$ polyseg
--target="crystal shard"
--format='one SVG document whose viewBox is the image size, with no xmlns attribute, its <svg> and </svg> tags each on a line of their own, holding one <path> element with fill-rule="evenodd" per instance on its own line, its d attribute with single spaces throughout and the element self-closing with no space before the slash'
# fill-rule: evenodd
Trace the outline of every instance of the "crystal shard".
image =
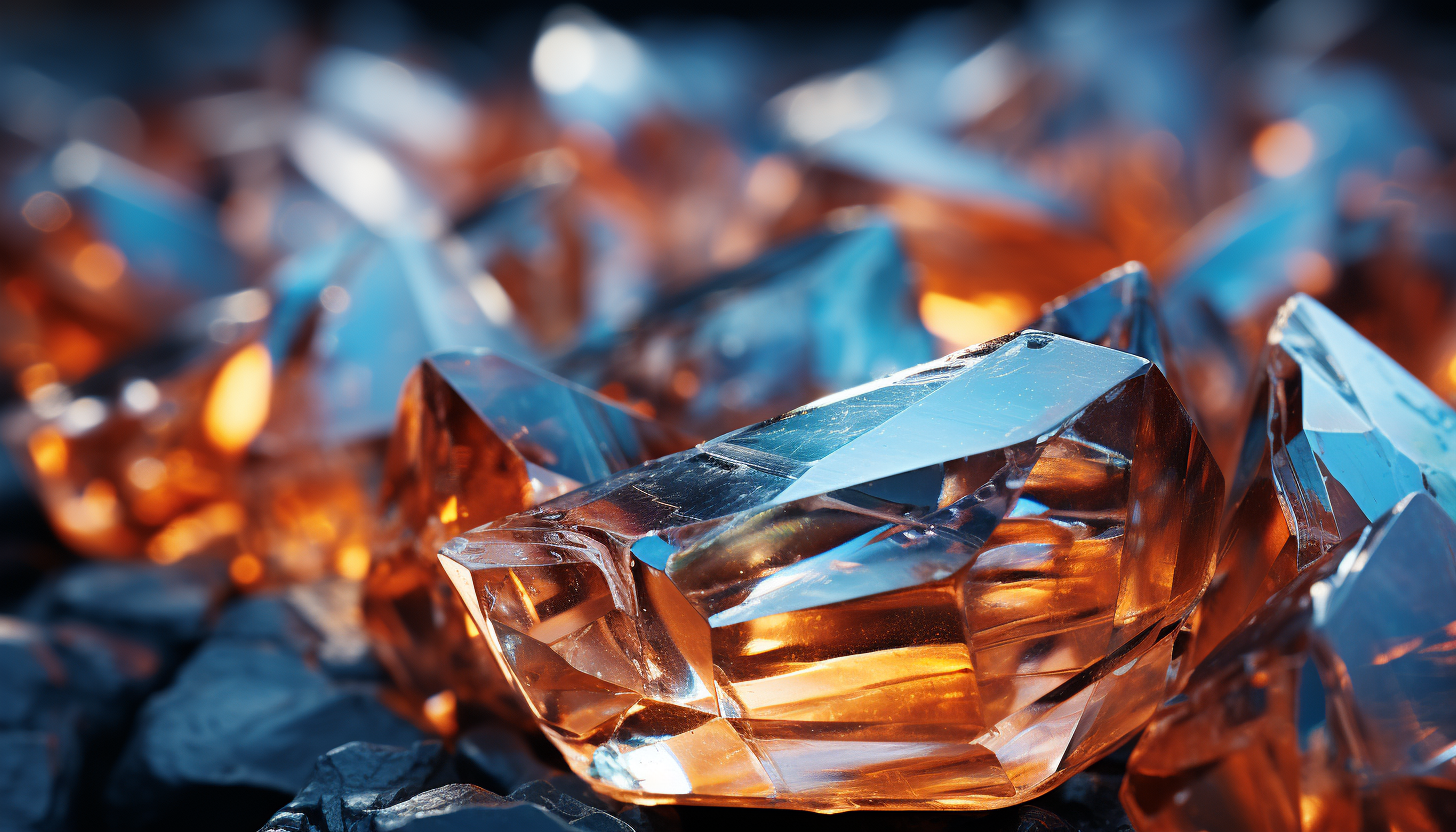
<svg viewBox="0 0 1456 832">
<path fill-rule="evenodd" d="M 1056 299 L 1043 307 L 1043 313 L 1035 328 L 1126 352 L 1146 358 L 1166 374 L 1170 371 L 1165 356 L 1164 335 L 1157 311 L 1153 288 L 1145 267 L 1134 261 L 1110 270 L 1075 293 Z"/>
<path fill-rule="evenodd" d="M 1206 657 L 1266 600 L 1336 544 L 1355 536 L 1411 491 L 1428 491 L 1449 512 L 1456 508 L 1456 446 L 1452 439 L 1456 411 L 1320 304 L 1298 294 L 1283 306 L 1269 336 L 1249 429 L 1235 478 L 1215 577 L 1194 616 L 1196 661 Z"/>
<path fill-rule="evenodd" d="M 1175 635 L 1211 574 L 1214 532 L 1223 492 L 1221 476 L 1161 372 L 1145 358 L 1030 330 L 902 372 L 622 473 L 526 512 L 483 526 L 449 543 L 440 558 L 495 655 L 574 771 L 611 796 L 634 801 L 786 806 L 806 809 L 991 807 L 1015 803 L 1051 788 L 1136 731 L 1167 695 Z"/>
<path fill-rule="evenodd" d="M 909 275 L 893 229 L 884 221 L 871 221 L 859 227 L 816 234 L 770 253 L 740 269 L 722 275 L 647 312 L 631 330 L 588 345 L 565 358 L 558 368 L 564 375 L 594 388 L 645 401 L 665 420 L 711 434 L 732 429 L 932 358 L 932 337 L 914 317 Z"/>
<path fill-rule="evenodd" d="M 1185 695 L 1165 704 L 1131 757 L 1122 797 L 1136 828 L 1153 832 L 1263 830 L 1306 832 L 1363 829 L 1449 829 L 1456 825 L 1456 711 L 1450 698 L 1456 626 L 1456 525 L 1429 494 L 1410 494 L 1358 538 L 1326 555 L 1268 602 L 1243 630 L 1197 670 Z"/>
<path fill-rule="evenodd" d="M 441 573 L 434 555 L 445 541 L 468 528 L 511 514 L 649 459 L 690 447 L 695 441 L 582 388 L 497 355 L 480 350 L 439 353 L 423 361 L 406 383 L 386 463 L 383 503 L 386 515 L 366 586 L 365 615 L 378 654 L 401 687 L 420 699 L 451 690 L 461 703 L 483 704 L 499 713 L 512 716 L 521 712 L 492 659 L 469 647 L 468 630 L 474 627 Z"/>
</svg>

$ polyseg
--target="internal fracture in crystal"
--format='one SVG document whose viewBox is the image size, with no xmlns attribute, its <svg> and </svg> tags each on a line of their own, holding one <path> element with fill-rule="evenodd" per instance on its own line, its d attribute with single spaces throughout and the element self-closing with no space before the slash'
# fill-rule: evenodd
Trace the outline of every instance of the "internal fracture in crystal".
<svg viewBox="0 0 1456 832">
<path fill-rule="evenodd" d="M 1185 694 L 1162 707 L 1131 757 L 1121 797 L 1137 829 L 1149 832 L 1240 832 L 1253 829 L 1310 832 L 1363 829 L 1446 830 L 1456 825 L 1456 711 L 1451 704 L 1456 626 L 1456 525 L 1434 498 L 1420 490 L 1403 499 L 1362 534 L 1322 556 L 1264 604 L 1239 633 L 1198 667 Z"/>
<path fill-rule="evenodd" d="M 1171 691 L 1176 636 L 1211 573 L 1223 478 L 1161 372 L 1143 357 L 1029 330 L 845 392 L 674 455 L 656 460 L 456 538 L 440 558 L 494 655 L 574 771 L 606 794 L 630 801 L 787 806 L 828 812 L 859 808 L 985 808 L 1016 803 L 1051 788 L 1138 730 Z"/>
</svg>

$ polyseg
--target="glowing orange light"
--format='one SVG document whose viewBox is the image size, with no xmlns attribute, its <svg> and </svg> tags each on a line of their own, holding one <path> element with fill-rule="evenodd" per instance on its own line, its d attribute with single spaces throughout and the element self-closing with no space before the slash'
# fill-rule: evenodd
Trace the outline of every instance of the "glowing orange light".
<svg viewBox="0 0 1456 832">
<path fill-rule="evenodd" d="M 1335 275 L 1333 267 L 1328 259 L 1319 253 L 1311 250 L 1293 252 L 1288 258 L 1287 269 L 1291 283 L 1297 290 L 1316 296 L 1326 293 L 1334 287 Z"/>
<path fill-rule="evenodd" d="M 343 577 L 353 580 L 361 580 L 367 576 L 370 564 L 370 554 L 368 549 L 360 543 L 351 543 L 341 548 L 336 555 L 335 566 L 337 572 Z"/>
<path fill-rule="evenodd" d="M 423 706 L 423 712 L 426 718 L 436 730 L 442 735 L 448 736 L 454 734 L 457 729 L 457 720 L 456 716 L 457 704 L 456 695 L 451 691 L 446 690 L 437 693 L 427 698 Z"/>
<path fill-rule="evenodd" d="M 671 384 L 673 392 L 679 397 L 685 399 L 691 398 L 698 392 L 700 385 L 698 377 L 690 369 L 682 368 L 673 373 Z"/>
<path fill-rule="evenodd" d="M 263 566 L 260 560 L 252 554 L 244 553 L 234 558 L 229 564 L 229 575 L 236 584 L 245 585 L 253 583 L 261 578 L 263 571 Z"/>
<path fill-rule="evenodd" d="M 245 518 L 245 513 L 239 504 L 232 502 L 217 502 L 208 505 L 197 511 L 177 518 L 170 522 L 149 541 L 146 548 L 148 557 L 159 563 L 170 563 L 199 552 L 217 541 L 238 533 L 242 528 Z"/>
<path fill-rule="evenodd" d="M 89 482 L 80 495 L 64 502 L 59 508 L 58 517 L 60 524 L 75 533 L 84 534 L 97 533 L 114 525 L 117 506 L 117 500 L 115 488 L 108 480 L 96 479 Z"/>
<path fill-rule="evenodd" d="M 1312 160 L 1315 149 L 1314 136 L 1306 126 L 1297 120 L 1289 119 L 1269 124 L 1257 134 L 1252 144 L 1252 155 L 1255 166 L 1263 175 L 1276 178 L 1287 177 L 1299 172 Z"/>
<path fill-rule="evenodd" d="M 456 496 L 452 495 L 441 509 L 439 515 L 441 522 L 447 524 L 455 522 L 458 518 L 458 502 Z"/>
<path fill-rule="evenodd" d="M 115 284 L 125 271 L 126 265 L 125 257 L 115 248 L 103 242 L 93 242 L 82 247 L 72 260 L 72 271 L 80 282 L 89 288 L 99 291 L 106 289 Z"/>
<path fill-rule="evenodd" d="M 59 376 L 56 367 L 48 362 L 41 362 L 28 366 L 17 375 L 17 385 L 22 393 L 28 398 L 43 388 L 58 381 Z"/>
<path fill-rule="evenodd" d="M 1034 311 L 1030 302 L 1022 296 L 1002 293 L 982 293 L 970 299 L 963 299 L 931 291 L 925 293 L 920 302 L 920 317 L 927 329 L 943 340 L 959 345 L 978 344 L 1011 331 L 1028 320 Z"/>
<path fill-rule="evenodd" d="M 72 211 L 67 201 L 58 194 L 46 190 L 33 195 L 24 203 L 21 213 L 28 224 L 41 232 L 54 232 L 65 226 L 72 217 Z"/>
<path fill-rule="evenodd" d="M 468 612 L 463 616 L 465 622 L 466 630 L 469 637 L 474 638 L 480 635 L 480 631 L 472 616 Z"/>
<path fill-rule="evenodd" d="M 42 477 L 56 477 L 64 474 L 68 461 L 68 447 L 66 441 L 55 428 L 46 426 L 39 429 L 28 438 L 28 449 L 36 469 Z"/>
<path fill-rule="evenodd" d="M 270 405 L 272 374 L 271 358 L 266 348 L 256 342 L 240 350 L 230 358 L 217 375 L 204 406 L 203 423 L 205 435 L 213 445 L 224 452 L 232 453 L 244 449 L 261 430 L 267 418 Z"/>
</svg>

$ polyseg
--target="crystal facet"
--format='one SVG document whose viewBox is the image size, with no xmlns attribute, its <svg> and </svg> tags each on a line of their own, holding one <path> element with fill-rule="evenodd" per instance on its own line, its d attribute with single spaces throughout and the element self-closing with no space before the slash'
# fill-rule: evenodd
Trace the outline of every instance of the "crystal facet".
<svg viewBox="0 0 1456 832">
<path fill-rule="evenodd" d="M 1311 832 L 1364 829 L 1443 830 L 1456 826 L 1456 711 L 1449 692 L 1456 679 L 1456 525 L 1432 496 L 1420 491 L 1407 496 L 1362 535 L 1324 556 L 1275 596 L 1195 673 L 1185 694 L 1162 707 L 1130 759 L 1122 798 L 1137 829 L 1149 832 L 1276 830 Z"/>
<path fill-rule="evenodd" d="M 884 221 L 870 221 L 859 227 L 817 234 L 772 252 L 745 267 L 719 276 L 647 312 L 632 329 L 603 341 L 590 343 L 561 362 L 561 374 L 618 397 L 645 400 L 661 418 L 712 434 L 741 426 L 934 357 L 931 336 L 914 317 L 909 275 L 893 229 Z"/>
<path fill-rule="evenodd" d="M 1195 663 L 1208 655 L 1266 600 L 1335 545 L 1356 535 L 1412 491 L 1427 490 L 1449 512 L 1456 509 L 1456 411 L 1321 305 L 1307 296 L 1297 295 L 1283 306 L 1269 336 L 1251 421 L 1234 482 L 1215 577 L 1194 615 Z"/>
<path fill-rule="evenodd" d="M 524 513 L 481 527 L 449 543 L 440 559 L 496 656 L 572 769 L 609 795 L 638 802 L 697 802 L 815 809 L 991 807 L 1019 802 L 1054 786 L 1136 731 L 1168 693 L 1175 636 L 1210 575 L 1223 478 L 1160 371 L 1145 358 L 1030 330 L 922 365 L 620 474 Z"/>
<path fill-rule="evenodd" d="M 468 631 L 475 626 L 441 574 L 435 555 L 441 544 L 464 530 L 519 511 L 652 458 L 692 446 L 691 439 L 575 385 L 497 355 L 480 350 L 438 353 L 423 361 L 406 382 L 387 458 L 383 491 L 384 523 L 366 585 L 365 620 L 380 658 L 400 685 L 419 700 L 448 689 L 463 703 L 478 703 L 510 717 L 522 712 L 492 659 L 470 646 Z"/>
</svg>

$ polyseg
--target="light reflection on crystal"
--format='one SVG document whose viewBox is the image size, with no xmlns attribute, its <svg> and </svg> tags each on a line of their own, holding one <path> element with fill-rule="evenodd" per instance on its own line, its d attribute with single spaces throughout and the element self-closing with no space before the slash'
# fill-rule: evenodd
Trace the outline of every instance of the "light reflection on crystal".
<svg viewBox="0 0 1456 832">
<path fill-rule="evenodd" d="M 420 364 L 405 384 L 386 463 L 383 493 L 384 522 L 374 541 L 375 556 L 366 584 L 365 617 L 377 653 L 401 687 L 428 705 L 429 698 L 448 692 L 454 702 L 483 707 L 521 722 L 529 719 L 490 657 L 470 644 L 468 614 L 447 585 L 434 557 L 440 545 L 463 530 L 521 510 L 644 461 L 691 446 L 690 439 L 574 385 L 498 355 L 477 351 L 436 353 Z"/>
<path fill-rule="evenodd" d="M 988 807 L 1013 803 L 1050 788 L 1137 729 L 1165 694 L 1176 633 L 1209 576 L 1222 479 L 1158 369 L 1139 357 L 1043 333 L 1028 332 L 923 365 L 623 473 L 452 541 L 440 557 L 480 628 L 540 724 L 577 772 L 611 795 L 643 802 L 772 803 L 831 812 L 858 807 Z M 1136 438 L 1156 429 L 1157 444 Z"/>
<path fill-rule="evenodd" d="M 1308 571 L 1268 601 L 1239 635 L 1210 657 L 1194 676 L 1185 695 L 1164 705 L 1131 757 L 1122 797 L 1137 828 L 1157 832 L 1281 829 L 1323 832 L 1346 829 L 1445 829 L 1456 821 L 1451 795 L 1453 745 L 1456 741 L 1456 712 L 1450 703 L 1452 632 L 1456 616 L 1456 525 L 1432 496 L 1419 491 L 1398 503 L 1359 537 L 1318 560 Z"/>
</svg>

